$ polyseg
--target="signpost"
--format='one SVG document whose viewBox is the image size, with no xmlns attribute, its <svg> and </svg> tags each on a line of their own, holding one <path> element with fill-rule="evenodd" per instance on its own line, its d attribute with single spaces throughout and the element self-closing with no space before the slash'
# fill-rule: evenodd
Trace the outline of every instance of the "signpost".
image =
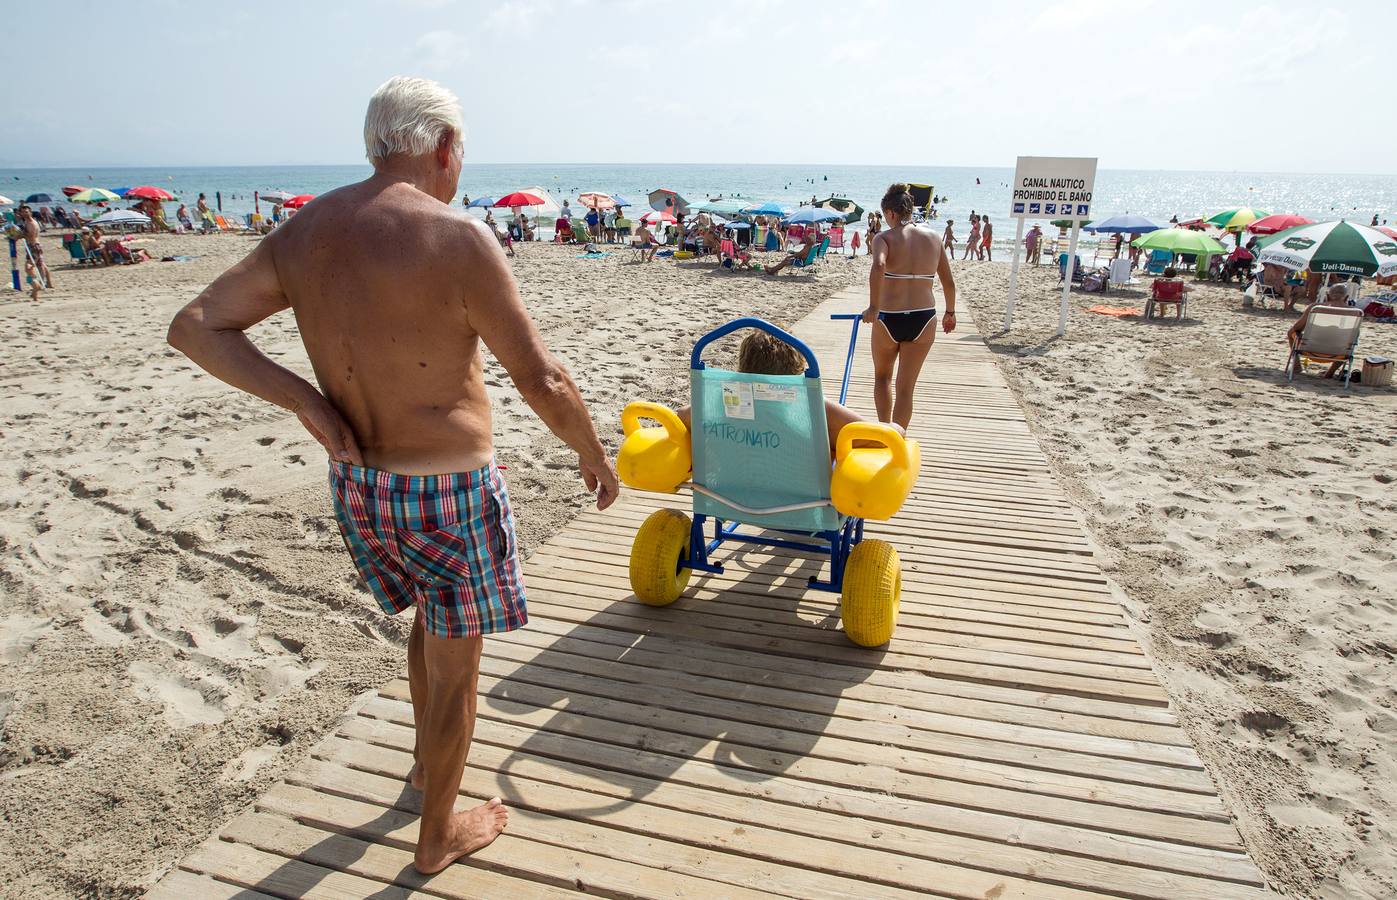
<svg viewBox="0 0 1397 900">
<path fill-rule="evenodd" d="M 1011 327 L 1025 218 L 1067 219 L 1073 222 L 1060 306 L 1058 336 L 1065 333 L 1070 291 L 1081 224 L 1089 217 L 1097 164 L 1097 158 L 1021 157 L 1017 161 L 1013 185 L 1010 213 L 1017 221 L 1005 322 L 1006 331 Z"/>
</svg>

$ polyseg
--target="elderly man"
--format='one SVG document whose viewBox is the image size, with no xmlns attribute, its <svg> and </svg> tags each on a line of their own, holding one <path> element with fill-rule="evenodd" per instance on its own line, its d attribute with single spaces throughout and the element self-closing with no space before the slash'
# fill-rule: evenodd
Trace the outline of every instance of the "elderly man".
<svg viewBox="0 0 1397 900">
<path fill-rule="evenodd" d="M 24 203 L 17 208 L 16 221 L 22 232 L 29 252 L 35 263 L 44 285 L 51 289 L 54 285 L 51 275 L 44 259 L 43 249 L 39 239 L 41 231 L 39 223 L 36 219 L 31 207 Z"/>
<path fill-rule="evenodd" d="M 462 162 L 462 116 L 456 97 L 435 82 L 399 77 L 382 84 L 369 103 L 363 132 L 374 175 L 362 182 L 322 194 L 299 215 L 273 232 L 177 315 L 170 329 L 169 342 L 219 379 L 291 411 L 329 453 L 332 497 L 340 527 L 357 568 L 387 613 L 416 609 L 407 655 L 418 746 L 410 781 L 424 793 L 415 867 L 433 873 L 495 839 L 508 817 L 498 798 L 465 812 L 453 811 L 473 730 L 482 635 L 520 628 L 527 618 L 512 515 L 503 479 L 493 460 L 490 402 L 483 380 L 483 341 L 545 424 L 577 453 L 583 482 L 603 509 L 617 496 L 616 476 L 567 369 L 546 348 L 523 304 L 496 238 L 485 225 L 452 206 Z M 244 331 L 290 306 L 322 391 L 257 351 Z"/>
</svg>

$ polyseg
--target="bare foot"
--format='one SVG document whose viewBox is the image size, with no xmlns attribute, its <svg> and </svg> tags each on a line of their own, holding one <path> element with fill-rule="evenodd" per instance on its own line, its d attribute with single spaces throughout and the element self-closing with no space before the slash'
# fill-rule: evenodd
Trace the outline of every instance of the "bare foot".
<svg viewBox="0 0 1397 900">
<path fill-rule="evenodd" d="M 425 782 L 425 776 L 423 768 L 420 762 L 415 762 L 408 775 L 408 780 L 414 789 L 422 792 Z"/>
<path fill-rule="evenodd" d="M 453 815 L 448 839 L 441 845 L 430 845 L 420 842 L 414 857 L 414 867 L 424 875 L 434 874 L 445 868 L 457 859 L 488 845 L 507 827 L 508 813 L 500 798 L 496 797 L 473 809 Z"/>
</svg>

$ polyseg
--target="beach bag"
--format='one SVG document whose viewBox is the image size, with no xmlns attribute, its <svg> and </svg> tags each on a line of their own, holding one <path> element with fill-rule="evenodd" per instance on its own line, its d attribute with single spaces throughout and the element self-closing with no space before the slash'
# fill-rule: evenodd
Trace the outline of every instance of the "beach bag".
<svg viewBox="0 0 1397 900">
<path fill-rule="evenodd" d="M 1082 289 L 1086 292 L 1101 292 L 1105 290 L 1105 278 L 1098 273 L 1091 273 L 1084 276 L 1082 280 Z"/>
<path fill-rule="evenodd" d="M 1393 318 L 1397 313 L 1393 306 L 1373 301 L 1367 304 L 1363 310 L 1365 316 L 1376 318 Z"/>
</svg>

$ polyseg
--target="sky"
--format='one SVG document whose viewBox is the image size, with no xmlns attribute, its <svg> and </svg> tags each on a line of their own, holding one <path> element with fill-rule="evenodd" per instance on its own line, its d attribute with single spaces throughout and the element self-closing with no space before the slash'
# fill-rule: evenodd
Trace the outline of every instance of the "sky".
<svg viewBox="0 0 1397 900">
<path fill-rule="evenodd" d="M 234 3 L 70 0 L 19 4 L 5 15 L 6 36 L 34 51 L 0 91 L 0 166 L 349 164 L 363 161 L 362 120 L 366 100 L 380 83 L 398 73 L 434 78 L 456 91 L 465 110 L 467 163 L 744 163 L 1011 166 L 1018 155 L 1097 156 L 1102 168 L 1389 174 L 1397 171 L 1397 126 L 1390 47 L 1397 15 L 1393 0 L 1330 4 L 1281 0 L 1067 0 L 943 2 L 939 0 L 743 0 L 727 3 L 650 0 L 339 0 L 240 0 Z"/>
</svg>

